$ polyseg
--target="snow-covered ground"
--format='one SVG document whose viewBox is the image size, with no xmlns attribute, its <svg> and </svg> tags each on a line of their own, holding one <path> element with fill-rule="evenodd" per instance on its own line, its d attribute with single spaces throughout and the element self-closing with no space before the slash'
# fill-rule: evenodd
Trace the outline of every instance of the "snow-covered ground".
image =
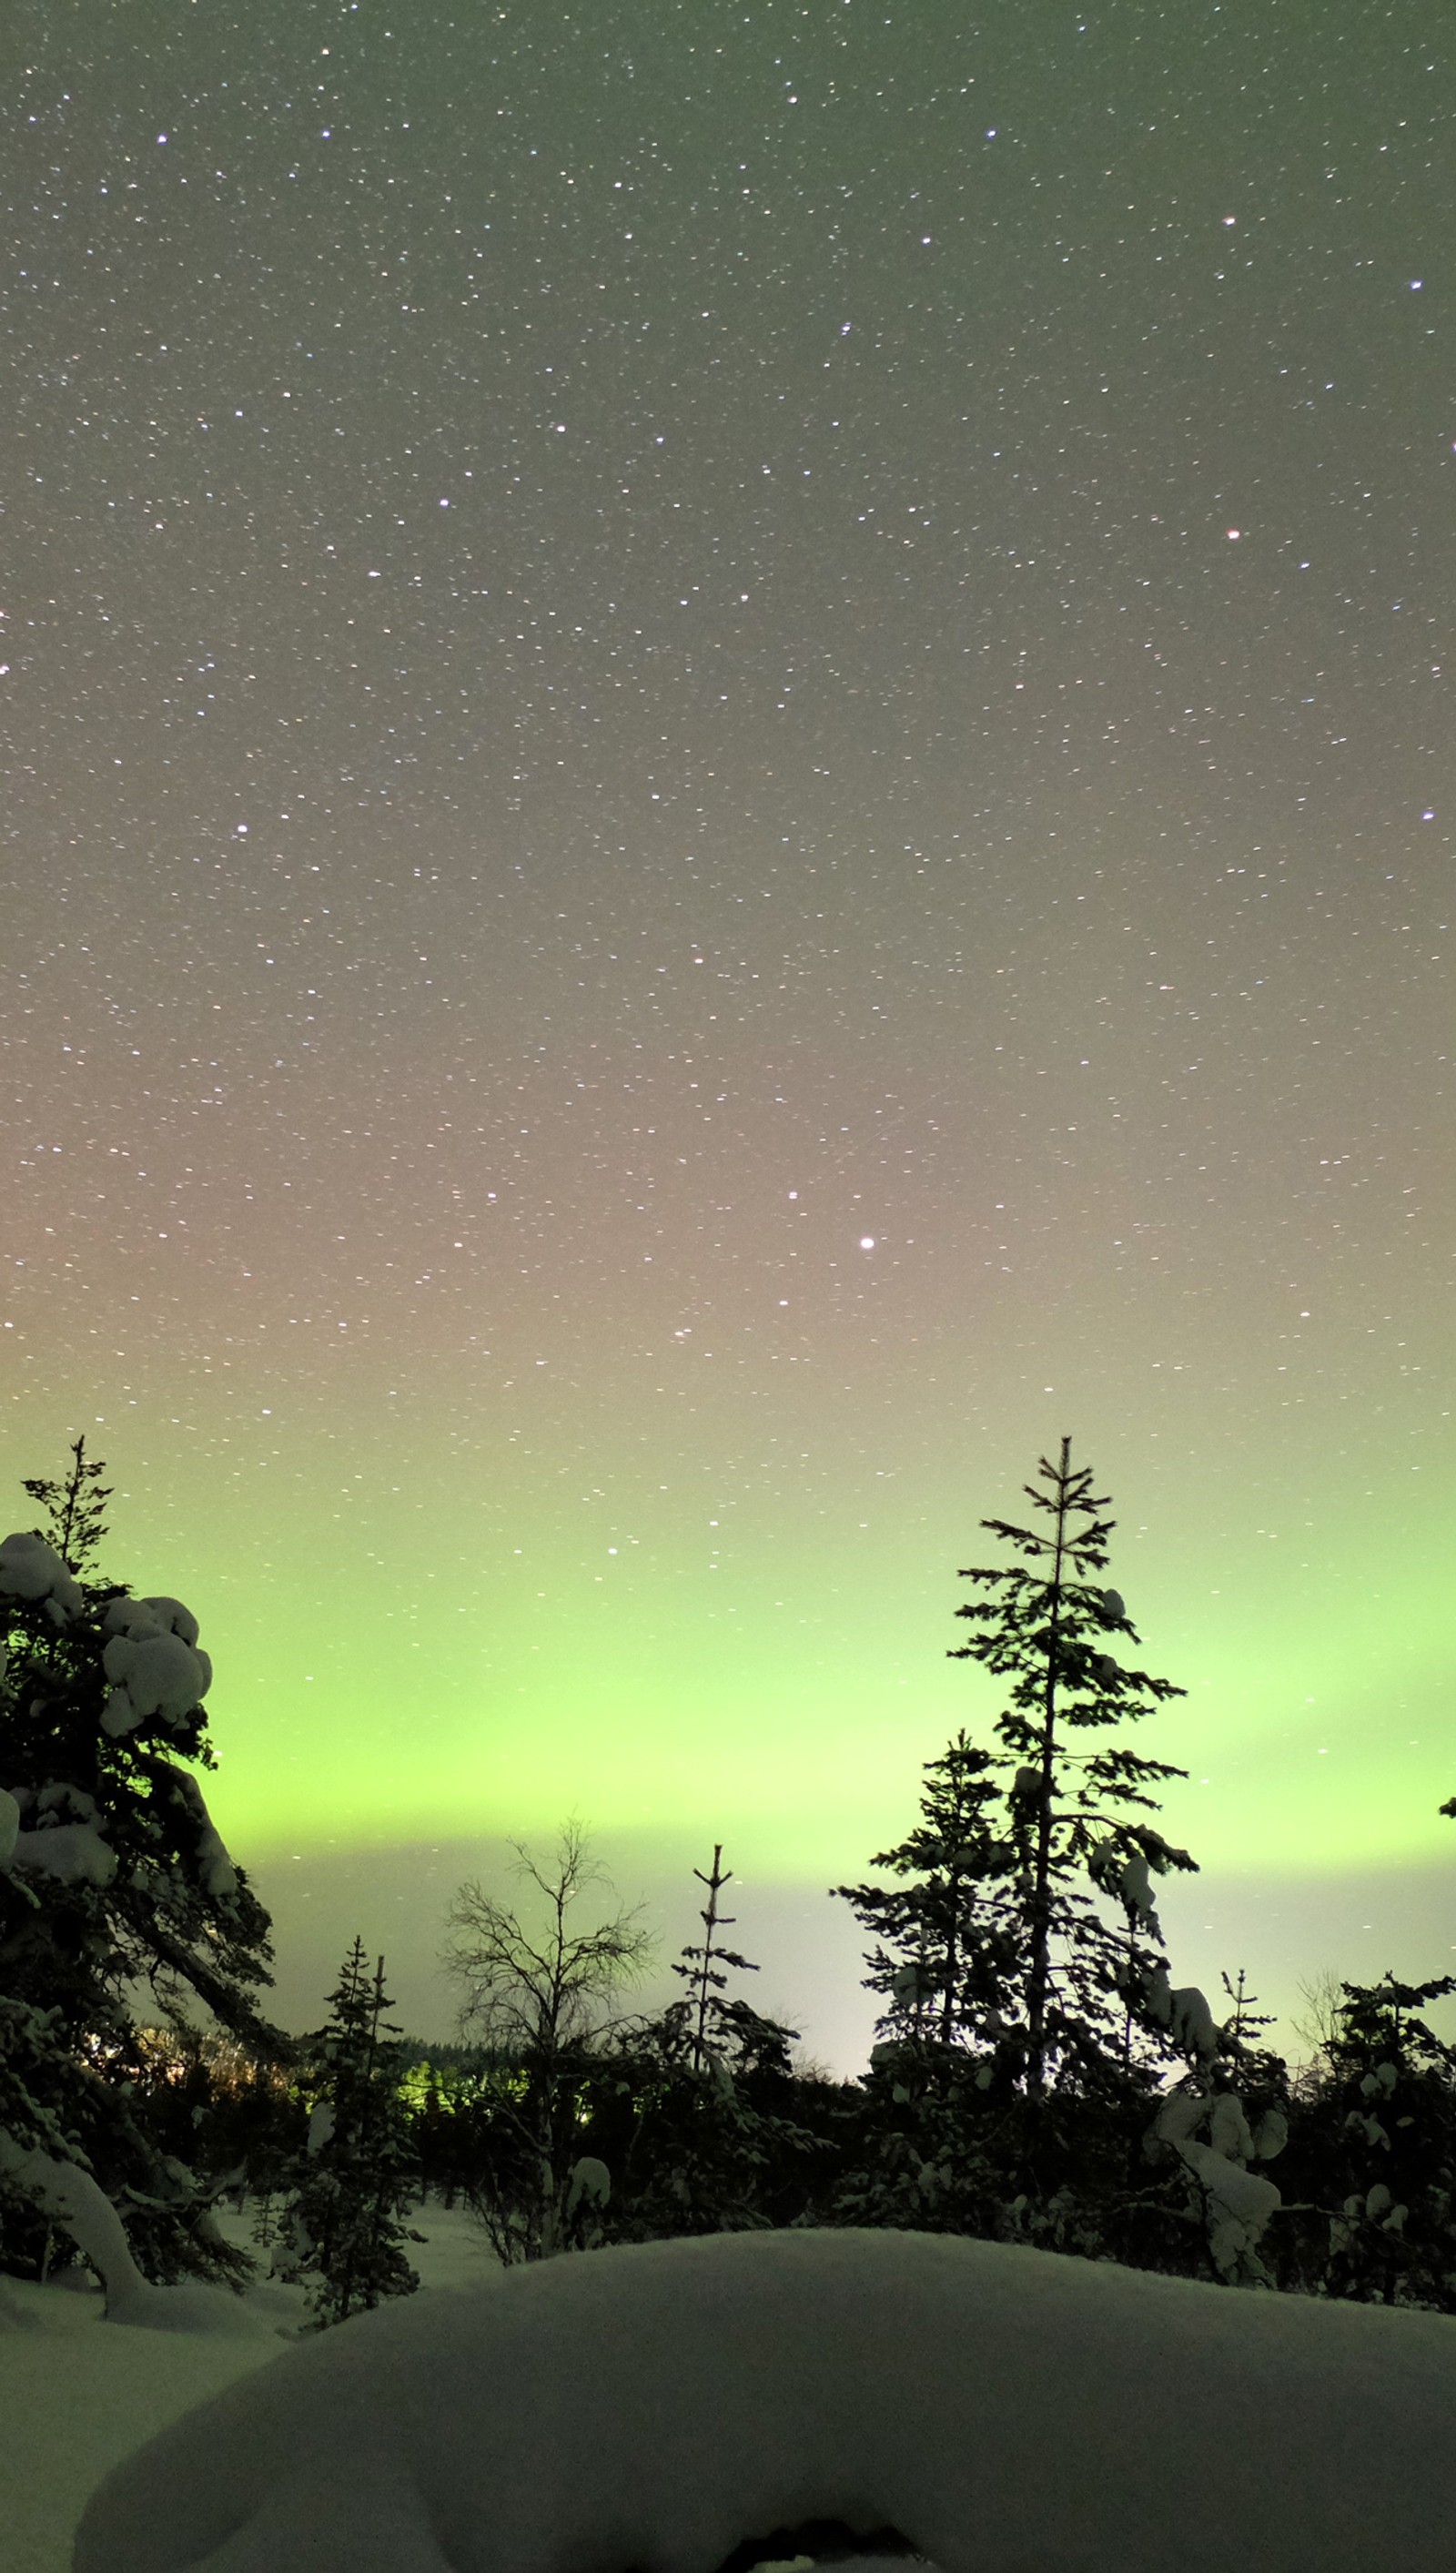
<svg viewBox="0 0 1456 2573">
<path fill-rule="evenodd" d="M 68 2573 L 73 2536 L 86 2500 L 106 2472 L 189 2409 L 278 2355 L 304 2318 L 304 2290 L 260 2281 L 241 2300 L 228 2296 L 245 2331 L 173 2333 L 105 2325 L 100 2289 L 81 2285 L 81 2271 L 45 2287 L 0 2277 L 0 2564 L 6 2573 Z M 487 2242 L 463 2212 L 432 2204 L 411 2219 L 427 2240 L 411 2249 L 423 2293 L 501 2274 Z M 240 2217 L 224 2209 L 220 2229 L 238 2246 L 253 2251 L 252 2214 Z"/>
<path fill-rule="evenodd" d="M 287 2346 L 298 2296 L 262 2286 L 216 2330 L 103 2323 L 98 2298 L 61 2286 L 12 2289 L 13 2327 L 0 2332 L 0 2557 L 9 2573 L 63 2573 L 85 2502 L 75 2573 L 711 2573 L 750 2541 L 766 2557 L 808 2522 L 901 2532 L 950 2573 L 1451 2573 L 1450 2495 L 1456 2488 L 1456 2319 L 1200 2284 L 1011 2246 L 913 2233 L 830 2231 L 716 2236 L 571 2256 L 502 2274 L 464 2219 L 429 2210 L 420 2294 Z M 152 2433 L 160 2434 L 95 2493 L 98 2479 Z"/>
</svg>

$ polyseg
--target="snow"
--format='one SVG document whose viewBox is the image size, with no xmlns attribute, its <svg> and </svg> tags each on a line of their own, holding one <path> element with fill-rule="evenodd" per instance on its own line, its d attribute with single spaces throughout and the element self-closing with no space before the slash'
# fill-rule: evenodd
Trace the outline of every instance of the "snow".
<svg viewBox="0 0 1456 2573">
<path fill-rule="evenodd" d="M 1157 1935 L 1158 1923 L 1150 1888 L 1148 1861 L 1140 1851 L 1128 1857 L 1118 1879 L 1117 1893 L 1127 1911 L 1142 1926 Z"/>
<path fill-rule="evenodd" d="M 214 1824 L 195 1775 L 159 1759 L 152 1764 L 158 1785 L 165 1784 L 172 1801 L 182 1806 L 195 1830 L 195 1857 L 202 1886 L 215 1901 L 224 1901 L 237 1891 L 238 1878 L 226 1848 Z"/>
<path fill-rule="evenodd" d="M 37 1531 L 15 1531 L 0 1541 L 0 1593 L 16 1598 L 53 1603 L 53 1612 L 62 1623 L 79 1612 L 84 1604 L 82 1591 L 60 1556 Z"/>
<path fill-rule="evenodd" d="M 1177 2146 L 1181 2156 L 1220 2205 L 1246 2225 L 1251 2224 L 1260 2230 L 1281 2203 L 1281 2194 L 1275 2183 L 1223 2155 L 1216 2147 L 1185 2141 Z"/>
<path fill-rule="evenodd" d="M 1274 2159 L 1283 2151 L 1288 2140 L 1288 2123 L 1284 2113 L 1277 2108 L 1272 2107 L 1264 2112 L 1253 2140 L 1253 2151 L 1256 2158 Z"/>
<path fill-rule="evenodd" d="M 608 2168 L 598 2157 L 587 2155 L 579 2158 L 572 2167 L 565 2211 L 568 2218 L 574 2215 L 579 2205 L 604 2206 L 610 2201 L 610 2174 Z"/>
<path fill-rule="evenodd" d="M 1154 2017 L 1163 2028 L 1168 2027 L 1172 2013 L 1172 1996 L 1165 1964 L 1158 1962 L 1142 1969 L 1141 1982 L 1148 2005 Z"/>
<path fill-rule="evenodd" d="M 1177 2146 L 1194 2134 L 1209 2114 L 1210 2104 L 1208 2095 L 1200 2090 L 1177 2089 L 1164 2096 L 1155 2121 L 1155 2132 L 1158 2139 Z"/>
<path fill-rule="evenodd" d="M 68 2476 L 73 2489 L 163 2419 L 171 2423 L 94 2494 L 77 2538 L 74 2573 L 711 2573 L 745 2541 L 781 2560 L 802 2553 L 805 2522 L 834 2521 L 865 2536 L 889 2526 L 951 2573 L 1225 2573 L 1232 2561 L 1301 2573 L 1450 2573 L 1449 2495 L 1456 2477 L 1456 2321 L 1449 2317 L 1199 2283 L 963 2237 L 843 2229 L 719 2235 L 571 2255 L 388 2304 L 254 2365 L 255 2345 L 69 2327 L 63 2341 L 75 2447 L 57 2420 L 58 2380 L 35 2362 L 37 2334 L 18 2330 L 0 2341 L 8 2472 L 25 2498 Z M 59 2573 L 63 2557 L 32 2551 L 14 2573 Z M 105 2357 L 119 2343 L 136 2354 L 111 2373 Z M 177 2421 L 186 2395 L 211 2398 Z"/>
<path fill-rule="evenodd" d="M 0 2129 L 0 2172 L 16 2181 L 22 2192 L 68 2232 L 106 2284 L 106 2320 L 146 2329 L 256 2340 L 272 2331 L 269 2322 L 229 2290 L 194 2280 L 167 2287 L 151 2284 L 137 2267 L 120 2213 L 89 2171 L 79 2163 L 19 2144 L 11 2135 Z M 25 2326 L 26 2308 L 15 2306 L 13 2295 L 3 2319 Z M 21 2295 L 24 2281 L 0 2280 L 5 2287 Z M 182 2164 L 165 2160 L 163 2167 L 187 2178 Z"/>
<path fill-rule="evenodd" d="M 93 1824 L 77 1822 L 18 1832 L 7 1848 L 3 1814 L 0 1814 L 0 1866 L 49 1874 L 66 1884 L 90 1883 L 102 1888 L 110 1883 L 117 1872 L 117 1855 Z"/>
<path fill-rule="evenodd" d="M 1148 1856 L 1139 1848 L 1127 1853 L 1114 1838 L 1095 1847 L 1089 1853 L 1088 1868 L 1092 1880 L 1120 1900 L 1129 1917 L 1153 1936 L 1161 1936 L 1150 1885 Z"/>
<path fill-rule="evenodd" d="M 101 1720 L 106 1731 L 117 1738 L 151 1715 L 171 1724 L 190 1714 L 210 1688 L 213 1674 L 210 1656 L 198 1645 L 199 1620 L 182 1602 L 166 1594 L 137 1598 L 123 1595 L 114 1600 L 106 1612 L 103 1662 L 106 1675 L 114 1684 Z"/>
<path fill-rule="evenodd" d="M 188 1647 L 198 1644 L 199 1620 L 182 1602 L 168 1595 L 151 1595 L 139 1598 L 124 1595 L 115 1600 L 108 1609 L 104 1622 L 106 1633 L 143 1636 L 161 1633 L 176 1633 Z"/>
<path fill-rule="evenodd" d="M 66 2573 L 73 2533 L 88 2491 L 102 2475 L 170 2421 L 281 2347 L 277 2340 L 250 2342 L 196 2335 L 142 2335 L 101 2322 L 101 2297 L 55 2283 L 44 2288 L 8 2279 L 6 2300 L 24 2319 L 19 2328 L 5 2329 L 0 2316 L 0 2420 L 5 2425 L 0 2455 L 0 2558 L 8 2573 Z"/>
<path fill-rule="evenodd" d="M 726 2236 L 588 2253 L 503 2273 L 463 2211 L 422 2210 L 418 2295 L 295 2344 L 304 2289 L 260 2282 L 241 2300 L 219 2290 L 146 2290 L 179 2328 L 103 2320 L 100 2294 L 0 2277 L 0 2557 L 8 2573 L 66 2573 L 82 2504 L 115 2468 L 87 2516 L 75 2573 L 712 2573 L 744 2539 L 805 2568 L 805 2521 L 900 2530 L 950 2573 L 1225 2573 L 1232 2560 L 1289 2573 L 1433 2573 L 1451 2563 L 1446 2497 L 1456 2473 L 1456 2320 L 1191 2282 L 956 2237 L 838 2231 Z M 252 2220 L 224 2213 L 228 2237 L 247 2245 Z"/>
<path fill-rule="evenodd" d="M 307 2138 L 306 2150 L 311 2156 L 319 2152 L 331 2142 L 335 2132 L 336 2121 L 333 2103 L 327 2098 L 322 2098 L 314 2104 L 311 2112 Z"/>
<path fill-rule="evenodd" d="M 1236 2093 L 1224 2092 L 1213 2101 L 1210 2116 L 1209 2141 L 1214 2150 L 1221 2154 L 1246 2160 L 1254 2157 L 1255 2147 L 1240 2099 Z"/>
<path fill-rule="evenodd" d="M 1174 2046 L 1180 2053 L 1197 2055 L 1201 2061 L 1211 2062 L 1218 2052 L 1219 2038 L 1206 1998 L 1197 1987 L 1175 1988 L 1170 1995 L 1169 2033 Z"/>
<path fill-rule="evenodd" d="M 159 1716 L 164 1723 L 175 1723 L 192 1712 L 211 1686 L 212 1668 L 209 1654 L 156 1623 L 148 1626 L 135 1620 L 126 1632 L 114 1633 L 104 1647 L 103 1664 L 106 1675 L 114 1684 L 100 1721 L 113 1738 L 131 1730 L 148 1716 Z"/>
<path fill-rule="evenodd" d="M 72 2270 L 45 2286 L 0 2275 L 0 2561 L 6 2573 L 68 2573 L 74 2532 L 88 2494 L 108 2471 L 196 2404 L 258 2368 L 283 2348 L 278 2332 L 296 2332 L 305 2318 L 305 2289 L 260 2281 L 241 2299 L 224 2290 L 148 2289 L 124 2326 L 103 2318 L 103 2296 Z M 409 2247 L 425 2293 L 499 2275 L 492 2253 L 464 2213 L 430 2206 L 423 2220 L 426 2243 Z M 182 2330 L 136 2329 L 144 2305 L 169 2298 Z M 240 2217 L 225 2207 L 217 2219 L 227 2239 L 252 2250 L 252 2212 Z"/>
</svg>

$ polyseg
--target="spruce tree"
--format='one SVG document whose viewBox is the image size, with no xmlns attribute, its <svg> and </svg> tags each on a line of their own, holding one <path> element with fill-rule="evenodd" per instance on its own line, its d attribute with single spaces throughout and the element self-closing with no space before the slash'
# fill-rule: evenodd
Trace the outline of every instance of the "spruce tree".
<svg viewBox="0 0 1456 2573">
<path fill-rule="evenodd" d="M 889 2004 L 876 2024 L 858 2151 L 830 2199 L 834 2221 L 982 2232 L 995 2230 L 997 2114 L 1005 2105 L 1014 2059 L 1007 2053 L 1018 1961 L 1005 1897 L 1015 1853 L 1000 1819 L 1005 1758 L 974 1745 L 963 1728 L 941 1757 L 925 1764 L 920 1822 L 904 1840 L 872 1861 L 906 1882 L 889 1890 L 865 1885 L 832 1888 L 876 1937 L 863 1983 Z"/>
<path fill-rule="evenodd" d="M 112 1487 L 102 1484 L 103 1462 L 86 1458 L 84 1433 L 71 1445 L 71 1468 L 64 1481 L 31 1477 L 23 1478 L 23 1488 L 45 1513 L 49 1540 L 72 1575 L 79 1579 L 92 1575 L 107 1530 L 106 1505 L 113 1496 Z"/>
<path fill-rule="evenodd" d="M 397 2032 L 387 2024 L 382 1957 L 370 1978 L 362 1942 L 357 1936 L 331 1997 L 331 2018 L 313 2045 L 318 2086 L 306 2150 L 294 2174 L 283 2225 L 294 2254 L 284 2265 L 290 2275 L 307 2279 L 311 2328 L 321 2330 L 388 2297 L 411 2294 L 420 2283 L 402 2246 L 424 2239 L 403 2221 L 417 2187 L 417 2163 L 398 2087 L 403 2060 Z"/>
<path fill-rule="evenodd" d="M 1117 1639 L 1138 1640 L 1119 1593 L 1099 1583 L 1113 1526 L 1086 1468 L 1072 1467 L 1070 1438 L 1063 1438 L 1059 1460 L 1040 1459 L 1041 1486 L 1025 1486 L 1042 1523 L 1029 1528 L 994 1517 L 981 1523 L 1024 1558 L 1020 1565 L 965 1568 L 959 1577 L 980 1584 L 979 1594 L 955 1612 L 978 1630 L 951 1658 L 973 1658 L 1010 1689 L 994 1728 L 1017 1767 L 1006 1801 L 1013 1868 L 999 1889 L 1000 1924 L 1018 1964 L 1012 1979 L 1023 2090 L 1034 2104 L 1052 2087 L 1112 2095 L 1166 2054 L 1154 1998 L 1167 1985 L 1148 1871 L 1195 1870 L 1195 1862 L 1133 1814 L 1157 1810 L 1148 1786 L 1188 1772 L 1108 1743 L 1087 1752 L 1074 1747 L 1091 1734 L 1105 1733 L 1183 1691 L 1170 1682 L 1121 1664 L 1109 1648 Z M 1125 1921 L 1121 1938 L 1080 1888 L 1087 1883 L 1120 1901 Z M 1129 2018 L 1141 2041 L 1134 2061 Z"/>
<path fill-rule="evenodd" d="M 50 2163 L 90 2168 L 80 2138 L 90 2105 L 86 2075 L 67 2049 L 58 2031 L 58 2016 L 0 1992 L 0 2269 L 49 2268 L 50 2215 L 27 2178 L 27 2165 L 37 2153 Z M 4 1837 L 0 1832 L 0 1870 L 5 1866 Z"/>
<path fill-rule="evenodd" d="M 692 1871 L 708 1892 L 703 1943 L 686 1945 L 672 1970 L 690 1989 L 658 2017 L 622 2031 L 619 2060 L 637 2107 L 632 2132 L 618 2147 L 620 2182 L 611 2230 L 618 2240 L 772 2226 L 819 2147 L 792 2118 L 794 2087 L 788 2048 L 799 2033 L 761 2014 L 742 1998 L 725 1999 L 727 1980 L 720 1967 L 757 1973 L 753 1962 L 717 1943 L 719 1931 L 735 1922 L 717 1910 L 718 1897 L 733 1872 L 721 1870 L 722 1844 L 715 1845 L 711 1875 Z"/>
<path fill-rule="evenodd" d="M 107 1492 L 78 1437 L 65 1481 L 28 1483 L 48 1523 L 0 1542 L 0 1974 L 9 2005 L 6 2089 L 55 2121 L 67 2157 L 88 2169 L 122 2216 L 140 2267 L 158 2281 L 189 2274 L 240 2281 L 252 2264 L 224 2247 L 206 2219 L 210 2190 L 151 2135 L 134 2084 L 143 2068 L 134 1994 L 146 1987 L 162 2017 L 176 2020 L 197 2003 L 252 2048 L 279 2056 L 289 2043 L 260 2019 L 254 1995 L 270 1978 L 269 1922 L 213 1826 L 193 1769 L 215 1767 L 202 1702 L 212 1675 L 192 1614 L 173 1597 L 136 1598 L 96 1573 Z M 28 2217 L 14 2203 L 25 2191 L 11 2169 L 7 2256 L 23 2265 L 41 2256 L 49 2220 L 37 2201 Z M 44 2149 L 29 2110 L 11 2132 L 30 2153 Z"/>
<path fill-rule="evenodd" d="M 1287 2212 L 1267 2166 L 1283 2152 L 1288 2139 L 1288 2081 L 1283 2060 L 1256 2042 L 1256 2032 L 1272 2025 L 1271 2015 L 1259 2012 L 1241 1967 L 1236 1986 L 1221 1976 L 1233 2012 L 1218 2026 L 1202 1992 L 1192 1987 L 1170 1996 L 1169 2043 L 1188 2060 L 1188 2074 L 1163 2094 L 1142 2145 L 1142 2161 L 1169 2172 L 1159 2192 L 1138 2194 L 1115 2210 L 1119 2233 L 1114 2254 L 1138 2265 L 1208 2272 L 1228 2284 L 1266 2287 L 1275 2285 L 1267 2227 Z"/>
<path fill-rule="evenodd" d="M 702 1946 L 688 1945 L 679 1953 L 683 1962 L 674 1962 L 671 1971 L 690 1985 L 690 2000 L 685 2007 L 690 2035 L 691 2059 L 694 2071 L 700 2071 L 708 2054 L 720 2051 L 717 2042 L 728 2007 L 721 1999 L 728 1979 L 717 1968 L 723 1964 L 742 1972 L 759 1972 L 758 1966 L 735 1952 L 714 1944 L 718 1929 L 734 1925 L 734 1916 L 721 1916 L 717 1910 L 717 1895 L 731 1878 L 732 1871 L 721 1872 L 722 1844 L 714 1847 L 712 1874 L 692 1871 L 709 1892 L 708 1906 L 700 1915 L 707 1933 Z"/>
<path fill-rule="evenodd" d="M 1372 1987 L 1345 1984 L 1318 2093 L 1304 2101 L 1291 2151 L 1309 2195 L 1320 2202 L 1329 2231 L 1319 2288 L 1330 2295 L 1456 2311 L 1456 2050 L 1437 2037 L 1423 2015 L 1429 2005 L 1456 1992 L 1456 1977 L 1409 1985 L 1388 1974 Z"/>
<path fill-rule="evenodd" d="M 890 2008 L 876 2023 L 876 2034 L 893 2046 L 910 2042 L 925 2060 L 936 2050 L 966 2049 L 989 2067 L 1005 2032 L 1018 1961 L 1003 1892 L 1016 1857 L 1011 1842 L 998 1826 L 1001 1792 L 995 1773 L 1008 1765 L 1004 1758 L 973 1745 L 963 1728 L 944 1754 L 925 1765 L 920 1822 L 900 1845 L 876 1855 L 871 1863 L 911 1882 L 891 1890 L 865 1885 L 831 1888 L 877 1938 L 863 1987 L 887 1996 Z"/>
</svg>

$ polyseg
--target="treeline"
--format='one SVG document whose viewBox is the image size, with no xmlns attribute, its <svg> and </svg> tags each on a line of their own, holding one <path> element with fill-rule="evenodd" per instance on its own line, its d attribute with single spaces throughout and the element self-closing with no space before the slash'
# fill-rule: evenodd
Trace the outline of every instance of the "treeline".
<svg viewBox="0 0 1456 2573">
<path fill-rule="evenodd" d="M 460 2044 L 421 2051 L 389 2023 L 383 1960 L 346 1959 L 325 2028 L 301 2040 L 271 2027 L 258 2006 L 271 1966 L 268 1920 L 214 1830 L 191 1766 L 213 1766 L 201 1702 L 212 1675 L 192 1617 L 175 1599 L 139 1600 L 94 1576 L 107 1495 L 79 1440 L 65 1484 L 28 1483 L 48 1524 L 0 1544 L 0 1608 L 10 1629 L 0 1708 L 0 2267 L 31 2276 L 75 2245 L 112 2286 L 117 2220 L 143 2277 L 245 2283 L 253 2266 L 217 2226 L 219 2200 L 252 2201 L 260 2256 L 306 2286 L 317 2326 L 413 2287 L 410 2214 L 425 2193 L 474 2211 L 502 2262 L 720 2228 L 855 2224 L 958 2231 L 1251 2287 L 1456 2309 L 1456 2058 L 1423 2015 L 1456 1981 L 1339 1987 L 1315 2061 L 1292 2077 L 1239 1974 L 1219 2005 L 1171 1980 L 1155 1902 L 1156 1880 L 1196 1865 L 1154 1828 L 1158 1786 L 1186 1773 L 1132 1752 L 1123 1729 L 1180 1690 L 1135 1666 L 1136 1630 L 1104 1576 L 1112 1521 L 1065 1443 L 1030 1487 L 1032 1523 L 983 1522 L 1014 1560 L 968 1568 L 967 1643 L 1003 1699 L 988 1747 L 962 1732 L 924 1771 L 917 1822 L 871 1863 L 890 1883 L 835 1887 L 869 1936 L 866 1982 L 884 2003 L 866 2075 L 838 2084 L 795 2059 L 797 2036 L 729 1987 L 758 1969 L 724 1941 L 722 1847 L 701 1872 L 703 1935 L 678 1960 L 679 1998 L 656 2013 L 623 2013 L 618 1996 L 645 1972 L 652 1945 L 636 1914 L 599 1915 L 602 1878 L 574 1821 L 546 1863 L 517 1846 L 524 1915 L 476 1882 L 450 1906 L 444 1960 L 460 1995 Z"/>
</svg>

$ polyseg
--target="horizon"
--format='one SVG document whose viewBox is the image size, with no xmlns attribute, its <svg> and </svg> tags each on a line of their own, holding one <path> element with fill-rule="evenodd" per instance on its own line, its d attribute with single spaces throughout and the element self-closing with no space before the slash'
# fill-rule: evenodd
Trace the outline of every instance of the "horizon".
<svg viewBox="0 0 1456 2573">
<path fill-rule="evenodd" d="M 594 9 L 589 28 L 538 3 L 467 18 L 265 1 L 242 25 L 184 12 L 161 49 L 113 14 L 41 29 L 11 98 L 19 463 L 0 630 L 13 934 L 0 965 L 9 1078 L 5 1422 L 14 1475 L 53 1475 L 80 1432 L 109 1465 L 114 1577 L 188 1600 L 215 1660 L 216 1819 L 282 1924 L 302 1995 L 363 1922 L 433 2013 L 426 1862 L 550 1835 L 578 1807 L 677 1944 L 694 1866 L 723 1841 L 764 1992 L 846 2061 L 868 2025 L 822 1896 L 911 1826 L 923 1762 L 997 1712 L 981 1679 L 952 1668 L 958 1576 L 1066 1430 L 1117 1520 L 1110 1565 L 1153 1670 L 1187 1690 L 1135 1730 L 1137 1748 L 1177 1764 L 1159 1819 L 1203 1871 L 1162 1896 L 1174 1978 L 1209 1991 L 1242 1964 L 1286 2027 L 1303 1979 L 1448 1961 L 1455 1753 L 1449 1442 L 1456 1154 L 1449 935 L 1456 869 L 1452 313 L 1442 143 L 1456 109 L 1451 47 L 1338 11 L 1319 37 L 1269 14 L 1025 13 Z"/>
</svg>

